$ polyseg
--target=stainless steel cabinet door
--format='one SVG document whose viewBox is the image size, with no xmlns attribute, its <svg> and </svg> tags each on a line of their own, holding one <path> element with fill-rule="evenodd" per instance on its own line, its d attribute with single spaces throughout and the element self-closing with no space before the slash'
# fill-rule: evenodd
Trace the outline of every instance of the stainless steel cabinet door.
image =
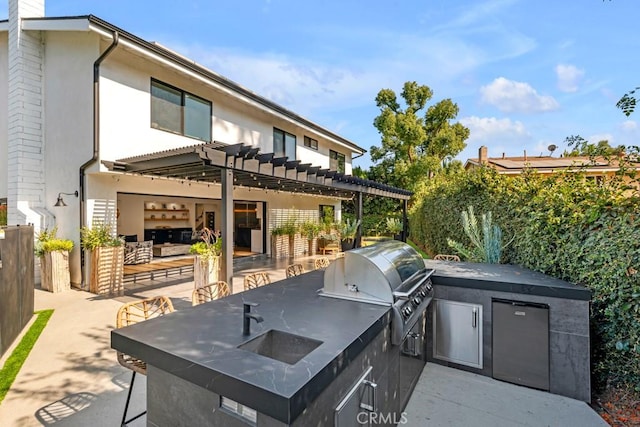
<svg viewBox="0 0 640 427">
<path fill-rule="evenodd" d="M 439 359 L 477 368 L 483 368 L 482 353 L 482 305 L 443 300 L 434 300 L 433 318 L 433 357 Z"/>
</svg>

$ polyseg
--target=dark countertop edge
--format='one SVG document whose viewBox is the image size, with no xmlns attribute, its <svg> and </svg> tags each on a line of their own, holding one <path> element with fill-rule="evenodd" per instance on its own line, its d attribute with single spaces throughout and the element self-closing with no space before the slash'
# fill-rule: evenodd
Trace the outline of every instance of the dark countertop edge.
<svg viewBox="0 0 640 427">
<path fill-rule="evenodd" d="M 439 276 L 436 271 L 432 276 L 432 283 L 435 285 L 495 291 L 528 295 L 544 296 L 565 299 L 570 299 L 587 301 L 591 301 L 591 291 L 587 288 L 580 288 L 576 287 L 575 289 L 538 285 L 501 282 L 480 279 L 460 278 L 448 276 Z"/>
<path fill-rule="evenodd" d="M 154 352 L 157 359 L 157 352 L 162 352 L 162 365 L 151 365 L 156 368 L 215 393 L 243 403 L 248 393 L 252 395 L 252 403 L 246 404 L 251 408 L 284 423 L 291 423 L 305 410 L 309 402 L 313 402 L 324 390 L 364 349 L 389 323 L 391 308 L 368 328 L 343 351 L 332 360 L 303 386 L 291 396 L 282 395 L 245 382 L 240 379 L 224 374 L 213 369 L 195 364 L 175 355 L 141 343 L 128 337 L 118 334 L 116 329 L 111 331 L 111 346 L 114 348 L 131 345 L 140 346 L 140 357 L 144 358 L 144 354 L 148 351 Z M 190 375 L 179 375 L 182 370 Z M 172 366 L 168 370 L 165 366 Z M 214 377 L 213 381 L 208 379 Z"/>
</svg>

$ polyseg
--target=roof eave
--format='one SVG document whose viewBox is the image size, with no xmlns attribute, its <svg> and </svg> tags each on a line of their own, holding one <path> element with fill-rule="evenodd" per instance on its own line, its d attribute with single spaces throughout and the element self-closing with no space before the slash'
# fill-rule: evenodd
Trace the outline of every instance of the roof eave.
<svg viewBox="0 0 640 427">
<path fill-rule="evenodd" d="M 118 32 L 120 39 L 161 57 L 202 77 L 229 91 L 230 94 L 239 98 L 243 98 L 257 104 L 271 113 L 275 113 L 284 119 L 295 123 L 302 127 L 321 135 L 332 142 L 342 146 L 359 155 L 366 153 L 365 149 L 329 130 L 293 112 L 206 68 L 160 45 L 149 42 L 93 15 L 83 16 L 35 18 L 24 18 L 22 24 L 23 30 L 42 31 L 93 31 L 109 38 L 114 32 Z M 8 20 L 4 25 L 8 28 Z"/>
</svg>

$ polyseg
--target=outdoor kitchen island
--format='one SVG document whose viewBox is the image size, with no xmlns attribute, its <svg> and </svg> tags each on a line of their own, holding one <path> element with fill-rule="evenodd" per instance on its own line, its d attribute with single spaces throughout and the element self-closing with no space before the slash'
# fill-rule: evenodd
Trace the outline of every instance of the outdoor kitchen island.
<svg viewBox="0 0 640 427">
<path fill-rule="evenodd" d="M 390 330 L 391 306 L 365 303 L 321 296 L 318 292 L 323 286 L 323 270 L 309 273 L 191 308 L 178 311 L 125 328 L 112 331 L 111 342 L 113 348 L 147 361 L 147 424 L 155 426 L 194 425 L 242 426 L 335 425 L 336 408 L 358 383 L 362 383 L 359 404 L 370 410 L 360 417 L 368 417 L 370 413 L 387 414 L 383 424 L 396 424 L 400 419 L 400 347 L 391 345 Z M 250 311 L 264 320 L 259 323 L 250 318 L 251 335 L 243 336 L 243 303 L 258 303 Z M 260 336 L 264 345 L 238 348 Z M 340 425 L 358 425 L 355 419 Z M 423 330 L 425 319 L 423 315 L 420 320 Z"/>
<path fill-rule="evenodd" d="M 588 402 L 591 398 L 590 373 L 590 309 L 591 291 L 587 288 L 515 265 L 425 260 L 426 267 L 436 270 L 433 275 L 434 299 L 428 310 L 430 331 L 427 335 L 427 347 L 428 361 L 490 377 Z"/>
</svg>

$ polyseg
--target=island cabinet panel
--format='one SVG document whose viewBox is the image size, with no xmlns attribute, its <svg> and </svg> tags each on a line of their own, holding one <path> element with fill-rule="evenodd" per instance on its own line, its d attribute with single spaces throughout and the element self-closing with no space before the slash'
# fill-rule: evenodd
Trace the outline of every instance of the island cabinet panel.
<svg viewBox="0 0 640 427">
<path fill-rule="evenodd" d="M 376 386 L 376 403 L 375 412 L 389 414 L 387 421 L 400 419 L 398 395 L 398 361 L 399 347 L 390 345 L 388 329 L 384 329 L 371 342 L 313 401 L 308 404 L 304 412 L 290 423 L 286 423 L 259 412 L 255 413 L 256 425 L 269 427 L 296 426 L 302 427 L 312 425 L 334 426 L 336 421 L 335 410 L 364 374 Z M 147 421 L 150 426 L 198 425 L 231 427 L 253 425 L 249 421 L 221 407 L 221 395 L 196 385 L 164 370 L 149 365 L 147 379 Z M 240 412 L 250 413 L 252 408 L 246 407 Z M 355 418 L 350 425 L 359 425 Z M 369 418 L 367 414 L 362 414 L 361 419 Z"/>
</svg>

